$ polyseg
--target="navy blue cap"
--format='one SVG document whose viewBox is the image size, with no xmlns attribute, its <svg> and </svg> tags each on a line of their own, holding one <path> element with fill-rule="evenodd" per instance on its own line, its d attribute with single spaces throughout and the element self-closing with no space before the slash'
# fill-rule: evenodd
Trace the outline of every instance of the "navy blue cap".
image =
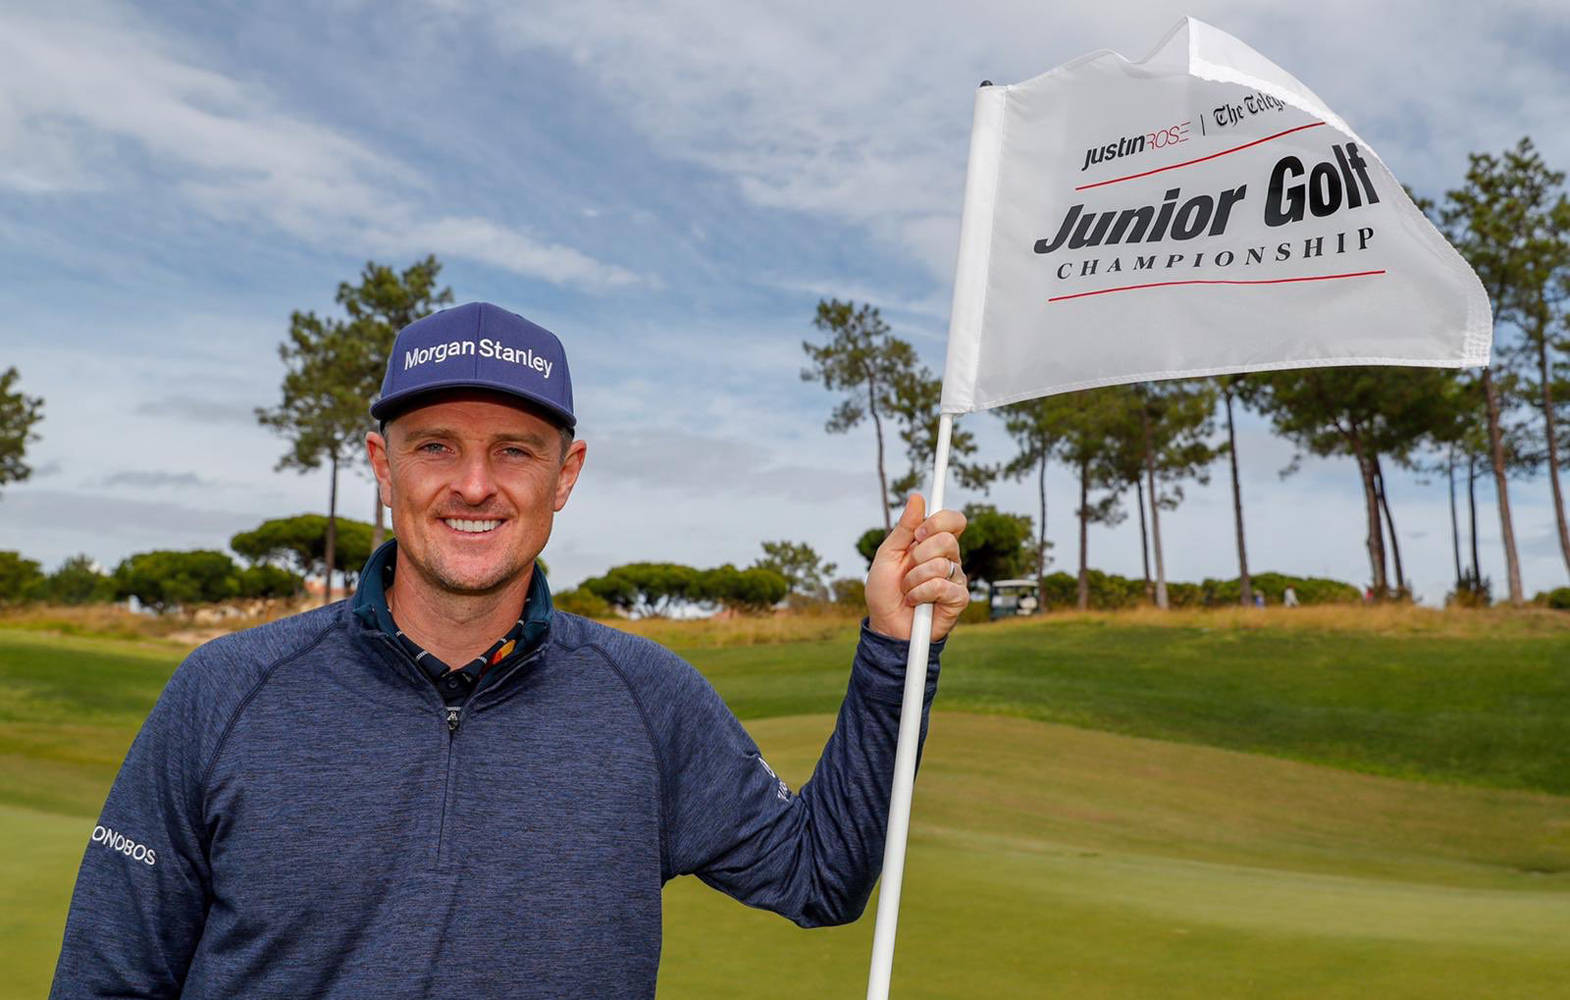
<svg viewBox="0 0 1570 1000">
<path fill-rule="evenodd" d="M 372 418 L 383 421 L 419 397 L 436 391 L 463 388 L 486 389 L 518 397 L 546 411 L 550 417 L 572 429 L 576 425 L 568 364 L 562 344 L 552 333 L 520 316 L 489 303 L 468 303 L 432 314 L 408 325 L 397 335 L 378 397 L 371 407 Z"/>
</svg>

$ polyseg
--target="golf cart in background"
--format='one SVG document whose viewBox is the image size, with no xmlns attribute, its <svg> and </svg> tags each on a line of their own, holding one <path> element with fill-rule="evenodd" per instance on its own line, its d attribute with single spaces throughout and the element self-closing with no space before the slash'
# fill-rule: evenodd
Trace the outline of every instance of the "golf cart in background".
<svg viewBox="0 0 1570 1000">
<path fill-rule="evenodd" d="M 1026 616 L 1034 614 L 1040 609 L 1037 580 L 1031 579 L 1007 579 L 990 582 L 988 597 L 991 621 L 1016 616 Z"/>
</svg>

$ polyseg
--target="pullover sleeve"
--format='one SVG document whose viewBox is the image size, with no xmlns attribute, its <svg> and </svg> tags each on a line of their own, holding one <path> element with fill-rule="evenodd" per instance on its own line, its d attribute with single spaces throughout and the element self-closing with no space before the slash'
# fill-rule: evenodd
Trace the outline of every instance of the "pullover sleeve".
<svg viewBox="0 0 1570 1000">
<path fill-rule="evenodd" d="M 157 998 L 178 996 L 205 920 L 209 872 L 201 803 L 198 734 L 202 729 L 189 659 L 166 687 L 129 750 L 86 847 L 69 912 L 51 998 Z"/>
<path fill-rule="evenodd" d="M 686 692 L 668 749 L 669 875 L 691 873 L 744 903 L 777 912 L 806 927 L 849 923 L 861 915 L 881 868 L 893 774 L 908 644 L 871 632 L 864 621 L 847 691 L 833 732 L 809 781 L 794 795 L 766 764 L 753 741 L 709 684 L 693 671 L 700 689 Z M 924 742 L 929 708 L 936 691 L 941 642 L 931 645 L 920 732 Z"/>
</svg>

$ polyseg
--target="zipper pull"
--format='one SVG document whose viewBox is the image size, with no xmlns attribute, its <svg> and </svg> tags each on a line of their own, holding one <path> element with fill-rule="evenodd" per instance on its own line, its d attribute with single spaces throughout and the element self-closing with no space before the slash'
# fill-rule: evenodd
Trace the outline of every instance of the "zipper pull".
<svg viewBox="0 0 1570 1000">
<path fill-rule="evenodd" d="M 451 706 L 444 709 L 446 721 L 450 736 L 455 735 L 459 729 L 461 708 L 457 706 Z"/>
</svg>

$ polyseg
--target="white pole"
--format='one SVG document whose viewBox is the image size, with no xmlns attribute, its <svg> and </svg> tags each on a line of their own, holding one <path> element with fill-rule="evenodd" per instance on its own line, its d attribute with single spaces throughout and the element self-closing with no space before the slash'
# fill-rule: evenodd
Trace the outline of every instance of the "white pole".
<svg viewBox="0 0 1570 1000">
<path fill-rule="evenodd" d="M 888 997 L 917 756 L 933 614 L 932 604 L 922 604 L 915 609 L 908 653 L 878 906 L 867 996 L 869 1000 L 884 1000 Z M 942 508 L 953 416 L 943 412 L 939 422 L 932 487 L 928 515 Z"/>
</svg>

